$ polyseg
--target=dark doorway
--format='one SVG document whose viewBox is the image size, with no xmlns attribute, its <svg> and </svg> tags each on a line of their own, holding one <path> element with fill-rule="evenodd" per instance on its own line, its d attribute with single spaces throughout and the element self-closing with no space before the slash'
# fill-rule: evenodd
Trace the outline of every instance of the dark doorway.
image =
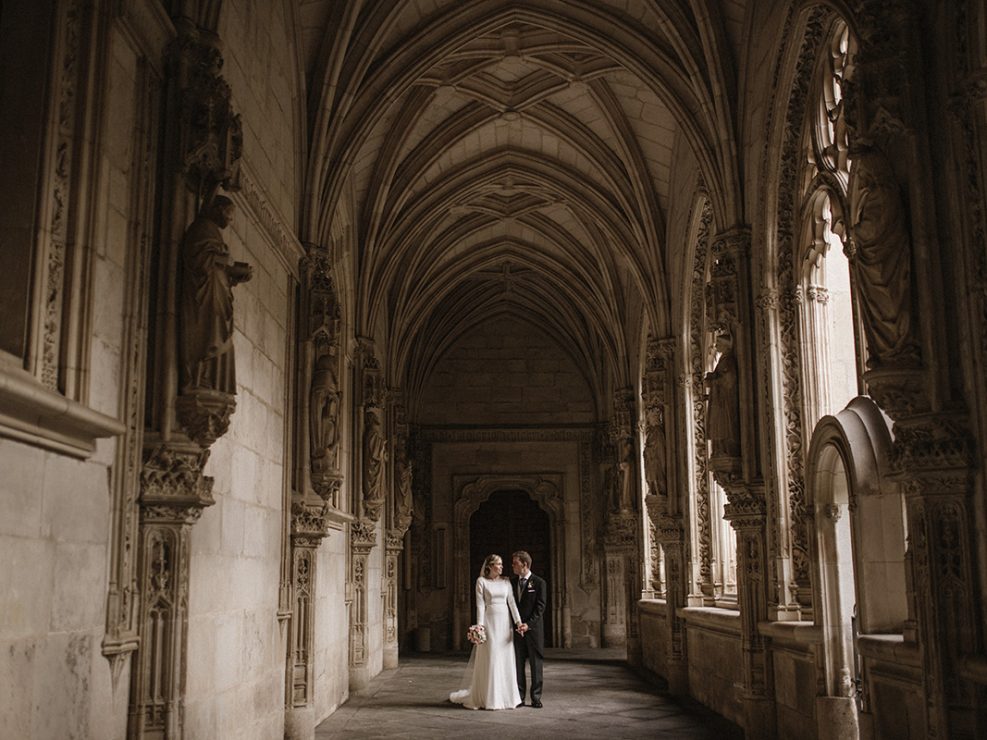
<svg viewBox="0 0 987 740">
<path fill-rule="evenodd" d="M 495 553 L 504 558 L 504 575 L 511 575 L 511 553 L 518 550 L 526 550 L 532 557 L 532 571 L 546 580 L 548 595 L 552 593 L 550 558 L 551 549 L 549 520 L 547 515 L 527 493 L 517 490 L 494 492 L 470 518 L 470 584 L 477 578 L 485 556 Z M 547 603 L 545 614 L 545 636 L 547 645 L 553 645 L 551 603 Z"/>
</svg>

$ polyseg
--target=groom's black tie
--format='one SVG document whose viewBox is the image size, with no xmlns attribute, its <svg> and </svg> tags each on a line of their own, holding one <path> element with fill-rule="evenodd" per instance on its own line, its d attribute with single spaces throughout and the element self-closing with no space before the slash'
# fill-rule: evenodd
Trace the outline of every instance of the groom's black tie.
<svg viewBox="0 0 987 740">
<path fill-rule="evenodd" d="M 524 591 L 527 580 L 526 576 L 519 579 L 518 586 L 518 599 L 520 599 Z"/>
</svg>

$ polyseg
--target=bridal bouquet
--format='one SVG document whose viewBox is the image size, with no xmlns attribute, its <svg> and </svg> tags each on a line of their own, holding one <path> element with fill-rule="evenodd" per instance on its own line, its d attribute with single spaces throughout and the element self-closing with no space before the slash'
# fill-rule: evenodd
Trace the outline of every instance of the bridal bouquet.
<svg viewBox="0 0 987 740">
<path fill-rule="evenodd" d="M 484 625 L 477 624 L 469 627 L 467 631 L 467 639 L 475 645 L 479 645 L 485 643 L 487 638 Z"/>
</svg>

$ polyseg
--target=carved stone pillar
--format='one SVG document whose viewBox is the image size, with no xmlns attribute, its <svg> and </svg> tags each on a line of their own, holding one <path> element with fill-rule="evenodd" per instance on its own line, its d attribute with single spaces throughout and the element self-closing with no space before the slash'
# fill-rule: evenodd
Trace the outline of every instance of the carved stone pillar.
<svg viewBox="0 0 987 740">
<path fill-rule="evenodd" d="M 339 308 L 334 286 L 331 255 L 326 249 L 310 244 L 301 263 L 298 382 L 296 409 L 297 427 L 295 450 L 295 484 L 291 499 L 291 619 L 288 642 L 285 729 L 286 739 L 299 740 L 313 737 L 315 729 L 313 660 L 318 547 L 331 528 L 340 528 L 347 517 L 340 509 L 340 491 L 342 476 L 339 466 L 340 410 L 343 403 L 339 381 Z"/>
<path fill-rule="evenodd" d="M 384 668 L 395 668 L 398 664 L 399 641 L 398 630 L 398 613 L 399 557 L 404 550 L 404 536 L 410 526 L 413 515 L 413 472 L 409 448 L 409 433 L 404 407 L 400 402 L 400 392 L 394 391 L 391 395 L 394 400 L 392 406 L 394 435 L 392 444 L 393 476 L 392 495 L 388 504 L 383 588 L 384 600 L 384 651 L 383 662 Z"/>
<path fill-rule="evenodd" d="M 132 737 L 181 737 L 187 657 L 188 605 L 191 527 L 198 519 L 203 508 L 214 503 L 211 493 L 212 479 L 201 475 L 208 453 L 194 444 L 172 444 L 157 447 L 146 455 L 141 477 L 141 511 L 138 576 L 141 596 L 138 621 L 141 640 L 133 673 L 128 735 Z"/>
<path fill-rule="evenodd" d="M 314 649 L 317 560 L 317 550 L 327 532 L 327 521 L 328 504 L 318 499 L 306 502 L 301 496 L 292 503 L 291 538 L 292 579 L 291 619 L 288 644 L 288 700 L 285 717 L 285 737 L 291 740 L 313 739 L 315 730 L 313 653 Z"/>
<path fill-rule="evenodd" d="M 376 522 L 366 519 L 357 519 L 350 526 L 351 569 L 347 585 L 349 608 L 349 650 L 350 686 L 351 690 L 359 690 L 369 685 L 368 649 L 368 601 L 369 597 L 368 570 L 368 562 L 371 551 L 377 545 L 377 531 Z"/>
<path fill-rule="evenodd" d="M 931 738 L 977 738 L 985 724 L 984 691 L 963 668 L 970 656 L 977 656 L 981 647 L 978 636 L 975 561 L 971 534 L 974 530 L 974 513 L 970 495 L 973 473 L 972 443 L 961 419 L 944 415 L 929 419 L 896 423 L 892 455 L 895 475 L 903 484 L 908 515 L 908 548 L 919 641 L 922 649 L 926 704 L 927 736 Z"/>
<path fill-rule="evenodd" d="M 393 529 L 387 532 L 385 539 L 385 558 L 382 591 L 384 598 L 384 646 L 383 665 L 384 669 L 397 668 L 399 660 L 398 629 L 398 565 L 399 557 L 404 549 L 404 531 Z"/>
<path fill-rule="evenodd" d="M 381 377 L 380 365 L 375 356 L 371 339 L 362 339 L 358 348 L 360 364 L 358 375 L 358 385 L 362 393 L 358 414 L 359 442 L 354 461 L 358 475 L 358 484 L 354 487 L 359 496 L 353 506 L 359 517 L 350 525 L 350 572 L 347 586 L 350 604 L 350 643 L 349 660 L 351 689 L 360 689 L 369 685 L 369 594 L 368 569 L 370 553 L 377 544 L 377 528 L 385 509 L 384 474 L 387 454 L 384 426 L 384 390 Z"/>
<path fill-rule="evenodd" d="M 674 458 L 669 453 L 669 429 L 673 429 L 669 402 L 673 387 L 675 337 L 658 339 L 649 338 L 642 394 L 645 418 L 644 462 L 647 491 L 644 499 L 652 536 L 651 549 L 662 548 L 665 573 L 664 596 L 666 600 L 666 677 L 671 693 L 683 695 L 688 693 L 688 670 L 685 633 L 686 624 L 678 615 L 678 609 L 686 606 L 690 586 L 686 563 L 685 536 L 682 517 L 683 503 L 674 492 L 675 470 L 666 462 Z M 657 561 L 656 554 L 652 553 L 651 562 Z"/>
<path fill-rule="evenodd" d="M 184 21 L 176 23 L 178 34 L 167 55 L 167 96 L 162 119 L 174 123 L 164 134 L 164 176 L 160 203 L 161 235 L 154 248 L 155 301 L 150 308 L 149 368 L 142 469 L 140 476 L 140 526 L 138 539 L 139 649 L 131 681 L 128 737 L 178 738 L 182 736 L 187 663 L 187 633 L 191 526 L 212 502 L 212 479 L 202 474 L 213 441 L 226 432 L 235 404 L 236 383 L 232 341 L 233 286 L 250 278 L 250 266 L 216 258 L 227 253 L 222 232 L 232 213 L 232 201 L 218 194 L 218 189 L 235 190 L 241 138 L 239 117 L 232 112 L 230 88 L 220 74 L 222 59 L 215 36 Z"/>
<path fill-rule="evenodd" d="M 846 96 L 852 166 L 849 186 L 851 263 L 868 349 L 867 390 L 894 421 L 893 469 L 905 492 L 908 526 L 907 555 L 923 671 L 927 738 L 969 738 L 982 736 L 987 726 L 987 707 L 982 675 L 970 666 L 985 664 L 977 561 L 976 531 L 977 509 L 973 451 L 963 399 L 959 397 L 961 363 L 944 324 L 955 323 L 956 295 L 965 292 L 950 279 L 939 234 L 945 231 L 937 207 L 943 201 L 927 197 L 935 173 L 928 92 L 923 84 L 928 65 L 922 42 L 929 29 L 920 3 L 897 0 L 857 0 L 858 47 Z"/>
<path fill-rule="evenodd" d="M 642 591 L 641 572 L 641 528 L 638 498 L 637 454 L 633 434 L 634 405 L 632 393 L 626 388 L 616 392 L 607 450 L 613 458 L 606 493 L 609 498 L 604 537 L 604 607 L 603 646 L 608 647 L 627 645 L 628 660 L 640 660 L 640 649 L 636 603 Z"/>
<path fill-rule="evenodd" d="M 728 500 L 724 517 L 730 521 L 737 535 L 738 602 L 741 618 L 741 636 L 744 672 L 745 731 L 748 737 L 773 738 L 776 733 L 773 679 L 771 656 L 766 643 L 760 634 L 758 624 L 768 619 L 768 597 L 770 588 L 766 547 L 766 505 L 763 489 L 743 482 L 737 477 L 722 473 L 717 475 L 717 480 L 726 492 Z"/>
</svg>

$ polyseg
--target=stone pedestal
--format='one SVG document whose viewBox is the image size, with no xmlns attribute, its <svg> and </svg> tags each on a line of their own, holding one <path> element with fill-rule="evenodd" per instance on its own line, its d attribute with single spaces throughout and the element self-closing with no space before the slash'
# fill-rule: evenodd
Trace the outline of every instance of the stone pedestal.
<svg viewBox="0 0 987 740">
<path fill-rule="evenodd" d="M 845 738 L 859 738 L 858 715 L 855 700 L 850 697 L 817 697 L 815 707 L 818 740 L 841 740 Z"/>
<path fill-rule="evenodd" d="M 316 721 L 314 707 L 310 705 L 298 707 L 288 707 L 285 714 L 285 740 L 313 740 L 315 736 L 315 725 Z"/>
</svg>

